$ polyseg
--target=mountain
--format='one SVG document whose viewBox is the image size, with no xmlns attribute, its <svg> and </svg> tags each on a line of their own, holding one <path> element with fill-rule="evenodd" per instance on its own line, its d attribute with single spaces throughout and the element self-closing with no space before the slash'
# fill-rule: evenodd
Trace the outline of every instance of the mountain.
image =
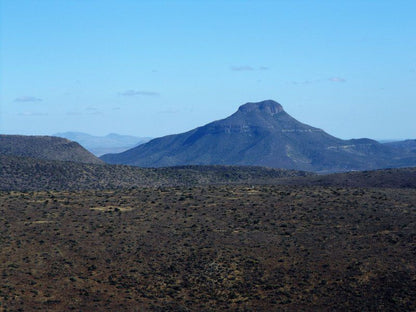
<svg viewBox="0 0 416 312">
<path fill-rule="evenodd" d="M 405 141 L 401 141 L 385 143 L 384 145 L 394 150 L 394 151 L 396 155 L 400 155 L 396 161 L 395 163 L 397 168 L 398 167 L 413 166 L 416 162 L 416 140 L 403 140 Z"/>
<path fill-rule="evenodd" d="M 105 136 L 94 136 L 86 133 L 78 132 L 66 132 L 62 133 L 57 133 L 53 135 L 56 136 L 68 139 L 77 142 L 94 154 L 98 156 L 108 153 L 119 153 L 144 143 L 148 142 L 152 138 L 144 137 L 139 137 L 126 135 L 122 135 L 111 133 Z"/>
<path fill-rule="evenodd" d="M 384 143 L 385 145 L 393 148 L 403 153 L 403 152 L 410 155 L 414 155 L 416 152 L 416 140 L 405 140 L 401 141 L 397 141 L 389 142 Z"/>
<path fill-rule="evenodd" d="M 48 160 L 73 161 L 73 162 L 88 163 L 101 164 L 104 162 L 79 145 L 78 143 L 62 138 L 50 136 L 34 136 L 12 135 L 0 135 L 0 155 L 4 155 L 26 157 Z"/>
<path fill-rule="evenodd" d="M 194 164 L 199 165 L 215 164 L 234 165 L 250 165 L 320 172 L 323 173 L 330 172 L 374 169 L 399 166 L 411 166 L 416 165 L 416 159 L 402 159 L 399 152 L 391 147 L 369 139 L 362 139 L 342 140 L 328 134 L 322 130 L 299 122 L 287 113 L 280 104 L 271 100 L 254 103 L 248 103 L 239 107 L 238 111 L 227 118 L 210 123 L 182 134 L 172 135 L 154 139 L 147 143 L 118 154 L 107 154 L 100 158 L 106 162 L 116 164 L 127 164 L 145 167 L 154 167 L 184 165 Z"/>
</svg>

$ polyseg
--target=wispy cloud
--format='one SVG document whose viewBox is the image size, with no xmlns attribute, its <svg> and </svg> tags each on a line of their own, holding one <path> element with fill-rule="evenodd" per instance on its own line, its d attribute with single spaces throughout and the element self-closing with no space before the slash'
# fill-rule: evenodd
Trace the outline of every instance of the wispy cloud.
<svg viewBox="0 0 416 312">
<path fill-rule="evenodd" d="M 32 96 L 19 96 L 21 97 L 17 97 L 14 101 L 15 102 L 38 102 L 43 101 L 41 100 L 43 99 Z"/>
<path fill-rule="evenodd" d="M 294 81 L 290 82 L 291 84 L 296 85 L 306 85 L 325 82 L 329 81 L 332 82 L 337 82 L 342 83 L 348 81 L 344 78 L 338 77 L 329 77 L 331 78 L 323 79 L 318 79 L 299 81 Z"/>
<path fill-rule="evenodd" d="M 89 107 L 85 108 L 86 111 L 93 112 L 98 111 L 98 108 L 97 108 L 93 106 L 87 106 Z"/>
<path fill-rule="evenodd" d="M 76 111 L 70 111 L 66 112 L 66 115 L 69 116 L 78 116 L 97 115 L 104 115 L 104 113 L 97 108 L 93 106 L 88 106 L 82 110 Z"/>
<path fill-rule="evenodd" d="M 160 111 L 157 113 L 164 114 L 176 114 L 180 112 L 179 110 L 175 109 L 168 109 Z"/>
<path fill-rule="evenodd" d="M 319 82 L 322 80 L 317 79 L 319 80 L 312 80 L 296 81 L 292 81 L 291 83 L 295 85 L 306 85 Z"/>
<path fill-rule="evenodd" d="M 231 66 L 231 70 L 234 71 L 254 71 L 255 69 L 253 67 L 246 65 L 242 66 Z"/>
<path fill-rule="evenodd" d="M 131 90 L 127 90 L 123 92 L 119 92 L 119 95 L 124 96 L 130 97 L 137 96 L 159 96 L 160 94 L 161 93 L 150 91 L 145 91 Z"/>
<path fill-rule="evenodd" d="M 346 82 L 346 79 L 339 77 L 332 77 L 328 79 L 329 81 L 334 82 Z"/>
<path fill-rule="evenodd" d="M 93 115 L 103 115 L 105 114 L 96 107 L 92 106 L 89 106 L 84 110 L 88 113 L 86 114 Z"/>
<path fill-rule="evenodd" d="M 230 70 L 235 71 L 252 71 L 261 70 L 259 71 L 269 70 L 269 67 L 263 66 L 257 67 L 246 65 L 241 65 L 239 66 L 232 66 L 231 65 Z"/>
<path fill-rule="evenodd" d="M 32 116 L 45 116 L 49 115 L 47 113 L 33 112 L 22 112 L 17 115 L 22 116 L 28 117 Z"/>
<path fill-rule="evenodd" d="M 104 113 L 100 111 L 91 111 L 89 114 L 89 115 L 102 116 L 104 115 Z"/>
</svg>

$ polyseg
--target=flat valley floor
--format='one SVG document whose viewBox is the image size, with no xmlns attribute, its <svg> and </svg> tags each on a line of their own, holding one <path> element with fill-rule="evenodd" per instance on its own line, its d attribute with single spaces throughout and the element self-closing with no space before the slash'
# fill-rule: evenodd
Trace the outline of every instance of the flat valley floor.
<svg viewBox="0 0 416 312">
<path fill-rule="evenodd" d="M 0 192 L 0 311 L 256 311 L 416 311 L 416 189 L 262 186 L 206 186 L 189 188 L 140 188 L 125 190 L 61 192 Z"/>
</svg>

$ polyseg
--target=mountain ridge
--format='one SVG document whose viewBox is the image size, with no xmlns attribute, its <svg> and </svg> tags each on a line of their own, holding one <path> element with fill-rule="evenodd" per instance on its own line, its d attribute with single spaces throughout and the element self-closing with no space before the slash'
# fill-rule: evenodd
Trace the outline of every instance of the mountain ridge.
<svg viewBox="0 0 416 312">
<path fill-rule="evenodd" d="M 85 163 L 103 164 L 104 162 L 82 147 L 79 143 L 63 138 L 52 136 L 34 136 L 12 135 L 0 135 L 0 155 L 4 155 L 25 157 L 29 157 L 39 159 L 48 160 L 71 161 Z"/>
<path fill-rule="evenodd" d="M 106 154 L 100 158 L 106 162 L 114 164 L 125 164 L 144 167 L 157 167 L 187 165 L 250 165 L 319 172 L 324 173 L 357 170 L 369 170 L 393 167 L 406 167 L 416 165 L 410 154 L 407 159 L 401 158 L 400 151 L 370 139 L 361 139 L 343 140 L 335 137 L 318 128 L 300 122 L 288 114 L 279 103 L 272 100 L 266 100 L 259 102 L 250 102 L 240 106 L 236 112 L 226 118 L 215 121 L 183 133 L 171 135 L 151 140 L 147 143 L 118 154 Z"/>
</svg>

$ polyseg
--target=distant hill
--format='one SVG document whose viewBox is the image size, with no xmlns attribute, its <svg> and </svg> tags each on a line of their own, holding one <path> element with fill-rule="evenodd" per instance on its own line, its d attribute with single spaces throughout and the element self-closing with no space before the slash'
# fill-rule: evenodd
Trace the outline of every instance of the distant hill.
<svg viewBox="0 0 416 312">
<path fill-rule="evenodd" d="M 385 145 L 395 149 L 401 152 L 402 152 L 413 155 L 416 154 L 416 140 L 405 140 L 401 141 L 396 141 L 384 143 Z"/>
<path fill-rule="evenodd" d="M 143 168 L 121 165 L 104 165 L 45 160 L 23 157 L 0 155 L 0 190 L 71 190 L 94 189 L 111 189 L 141 187 L 178 186 L 188 186 L 218 184 L 278 184 L 282 178 L 302 176 L 310 176 L 311 173 L 288 170 L 256 167 L 220 166 L 191 166 L 160 168 Z"/>
<path fill-rule="evenodd" d="M 301 123 L 286 113 L 281 105 L 271 100 L 258 103 L 250 103 L 240 106 L 237 112 L 227 118 L 213 122 L 185 133 L 158 138 L 139 146 L 118 154 L 107 154 L 100 158 L 106 162 L 114 164 L 126 164 L 145 167 L 156 167 L 186 165 L 208 165 L 212 164 L 231 165 L 250 165 L 310 171 L 324 173 L 357 170 L 367 170 L 391 167 L 416 166 L 416 153 L 403 155 L 399 150 L 373 140 L 365 139 L 342 140 L 332 136 L 320 129 Z"/>
<path fill-rule="evenodd" d="M 416 167 L 412 167 L 410 168 L 403 168 L 383 169 L 371 171 L 363 171 L 353 172 L 337 173 L 325 175 L 318 175 L 301 178 L 291 178 L 286 180 L 283 184 L 305 186 L 328 186 L 351 187 L 360 188 L 358 187 L 387 188 L 416 188 Z"/>
<path fill-rule="evenodd" d="M 78 132 L 65 132 L 63 133 L 57 133 L 53 135 L 56 136 L 68 139 L 77 142 L 97 156 L 100 156 L 107 153 L 119 153 L 147 142 L 152 138 L 144 137 L 140 137 L 125 135 L 121 135 L 113 133 L 109 134 L 105 136 L 94 136 L 86 133 Z"/>
<path fill-rule="evenodd" d="M 87 163 L 102 164 L 103 162 L 98 158 L 85 149 L 77 143 L 66 139 L 49 136 L 33 136 L 11 135 L 0 135 L 0 155 L 5 155 L 26 157 L 30 157 L 38 159 L 68 161 Z"/>
</svg>

